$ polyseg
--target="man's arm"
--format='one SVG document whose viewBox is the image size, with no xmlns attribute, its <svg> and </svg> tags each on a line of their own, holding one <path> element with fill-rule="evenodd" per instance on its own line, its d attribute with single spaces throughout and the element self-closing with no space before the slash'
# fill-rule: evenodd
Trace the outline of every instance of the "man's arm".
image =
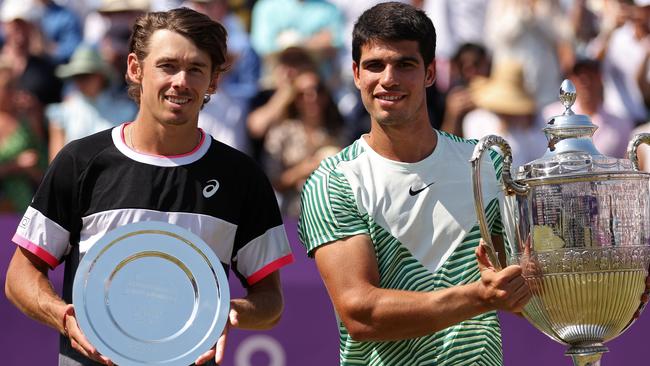
<svg viewBox="0 0 650 366">
<path fill-rule="evenodd" d="M 269 329 L 276 325 L 280 320 L 283 309 L 283 297 L 280 284 L 280 278 L 279 271 L 275 271 L 250 287 L 246 296 L 240 299 L 233 299 L 231 302 L 231 312 L 235 311 L 239 328 L 247 329 L 262 330 Z"/>
<path fill-rule="evenodd" d="M 47 274 L 49 269 L 48 265 L 38 257 L 22 247 L 18 247 L 15 252 L 9 265 L 6 276 L 5 291 L 7 297 L 17 308 L 28 316 L 55 329 L 69 338 L 73 348 L 88 358 L 106 365 L 113 365 L 109 359 L 100 355 L 97 351 L 88 341 L 78 327 L 74 313 L 73 306 L 65 303 L 54 290 Z"/>
<path fill-rule="evenodd" d="M 49 267 L 44 261 L 22 247 L 18 247 L 15 252 L 9 265 L 6 276 L 5 291 L 7 298 L 21 311 L 31 318 L 49 326 L 65 335 L 63 321 L 66 304 L 56 293 L 52 286 L 47 274 Z"/>
<path fill-rule="evenodd" d="M 223 360 L 226 344 L 228 328 L 233 327 L 247 329 L 261 330 L 270 329 L 279 322 L 283 309 L 283 297 L 281 289 L 279 271 L 276 271 L 249 287 L 247 295 L 243 298 L 231 300 L 230 305 L 229 319 L 226 328 L 214 347 L 197 358 L 194 364 L 201 365 L 213 358 L 218 365 Z"/>
<path fill-rule="evenodd" d="M 319 247 L 315 252 L 316 263 L 336 310 L 352 337 L 359 341 L 386 341 L 420 337 L 440 330 L 485 312 L 498 309 L 516 312 L 520 311 L 530 298 L 530 292 L 521 274 L 521 268 L 517 266 L 510 266 L 499 272 L 495 272 L 486 256 L 485 250 L 480 246 L 476 250 L 482 280 L 470 284 L 429 292 L 418 292 L 379 288 L 378 266 L 375 252 L 369 237 L 365 235 L 356 235 Z"/>
</svg>

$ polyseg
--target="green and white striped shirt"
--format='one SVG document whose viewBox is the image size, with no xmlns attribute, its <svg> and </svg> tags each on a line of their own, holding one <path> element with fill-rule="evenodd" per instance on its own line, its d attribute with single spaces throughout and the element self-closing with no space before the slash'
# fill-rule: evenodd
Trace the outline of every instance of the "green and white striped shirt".
<svg viewBox="0 0 650 366">
<path fill-rule="evenodd" d="M 388 160 L 372 150 L 362 137 L 336 155 L 323 161 L 318 169 L 310 177 L 303 188 L 301 214 L 298 228 L 300 237 L 310 256 L 321 245 L 358 234 L 368 235 L 371 239 L 377 256 L 381 287 L 412 291 L 432 291 L 477 281 L 480 277 L 474 252 L 480 238 L 480 234 L 473 201 L 470 158 L 476 142 L 438 132 L 438 143 L 433 153 L 422 161 L 415 163 L 405 163 Z M 341 365 L 403 366 L 416 365 L 502 365 L 500 329 L 496 313 L 489 312 L 429 335 L 412 339 L 382 342 L 361 342 L 353 340 L 339 319 Z M 493 233 L 502 234 L 499 204 L 501 193 L 497 178 L 500 174 L 501 158 L 496 152 L 491 152 L 491 157 L 484 160 L 482 168 L 482 183 L 487 220 Z"/>
</svg>

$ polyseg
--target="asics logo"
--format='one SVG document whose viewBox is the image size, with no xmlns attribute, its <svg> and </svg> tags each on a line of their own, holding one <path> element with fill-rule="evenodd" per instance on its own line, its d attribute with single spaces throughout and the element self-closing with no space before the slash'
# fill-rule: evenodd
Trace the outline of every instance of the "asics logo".
<svg viewBox="0 0 650 366">
<path fill-rule="evenodd" d="M 434 184 L 436 182 L 433 182 L 427 185 L 422 188 L 415 190 L 414 191 L 412 187 L 409 188 L 409 192 L 410 196 L 414 196 L 420 193 L 430 186 Z"/>
<path fill-rule="evenodd" d="M 202 192 L 204 197 L 206 198 L 210 198 L 211 197 L 216 193 L 219 188 L 219 182 L 215 179 L 213 179 L 208 181 Z"/>
</svg>

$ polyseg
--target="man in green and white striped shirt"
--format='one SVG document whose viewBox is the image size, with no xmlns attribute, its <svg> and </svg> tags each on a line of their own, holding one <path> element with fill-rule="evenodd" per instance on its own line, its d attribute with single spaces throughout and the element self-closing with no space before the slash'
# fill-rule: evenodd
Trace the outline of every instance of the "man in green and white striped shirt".
<svg viewBox="0 0 650 366">
<path fill-rule="evenodd" d="M 371 130 L 338 154 L 323 161 L 304 186 L 299 233 L 309 255 L 314 257 L 335 308 L 339 322 L 341 365 L 502 365 L 500 331 L 495 310 L 520 311 L 531 296 L 517 265 L 496 272 L 479 243 L 480 235 L 473 200 L 469 161 L 475 143 L 431 129 L 427 113 L 425 91 L 435 80 L 435 32 L 432 22 L 422 11 L 401 3 L 383 3 L 366 11 L 356 23 L 353 34 L 353 73 L 365 106 L 371 117 Z M 495 153 L 484 161 L 482 182 L 486 205 L 484 209 L 493 234 L 498 235 L 502 232 L 499 205 L 500 191 L 497 178 L 501 168 L 499 155 Z"/>
</svg>

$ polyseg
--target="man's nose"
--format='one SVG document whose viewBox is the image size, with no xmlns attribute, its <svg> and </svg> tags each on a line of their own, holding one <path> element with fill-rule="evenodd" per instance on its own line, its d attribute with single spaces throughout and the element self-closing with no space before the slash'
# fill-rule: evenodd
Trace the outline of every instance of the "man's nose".
<svg viewBox="0 0 650 366">
<path fill-rule="evenodd" d="M 177 88 L 186 88 L 188 84 L 188 75 L 186 71 L 181 70 L 174 75 L 172 81 L 172 87 Z"/>
<path fill-rule="evenodd" d="M 384 69 L 382 74 L 381 81 L 382 86 L 387 87 L 389 87 L 397 85 L 398 83 L 396 72 L 395 68 L 391 65 L 387 65 Z"/>
</svg>

